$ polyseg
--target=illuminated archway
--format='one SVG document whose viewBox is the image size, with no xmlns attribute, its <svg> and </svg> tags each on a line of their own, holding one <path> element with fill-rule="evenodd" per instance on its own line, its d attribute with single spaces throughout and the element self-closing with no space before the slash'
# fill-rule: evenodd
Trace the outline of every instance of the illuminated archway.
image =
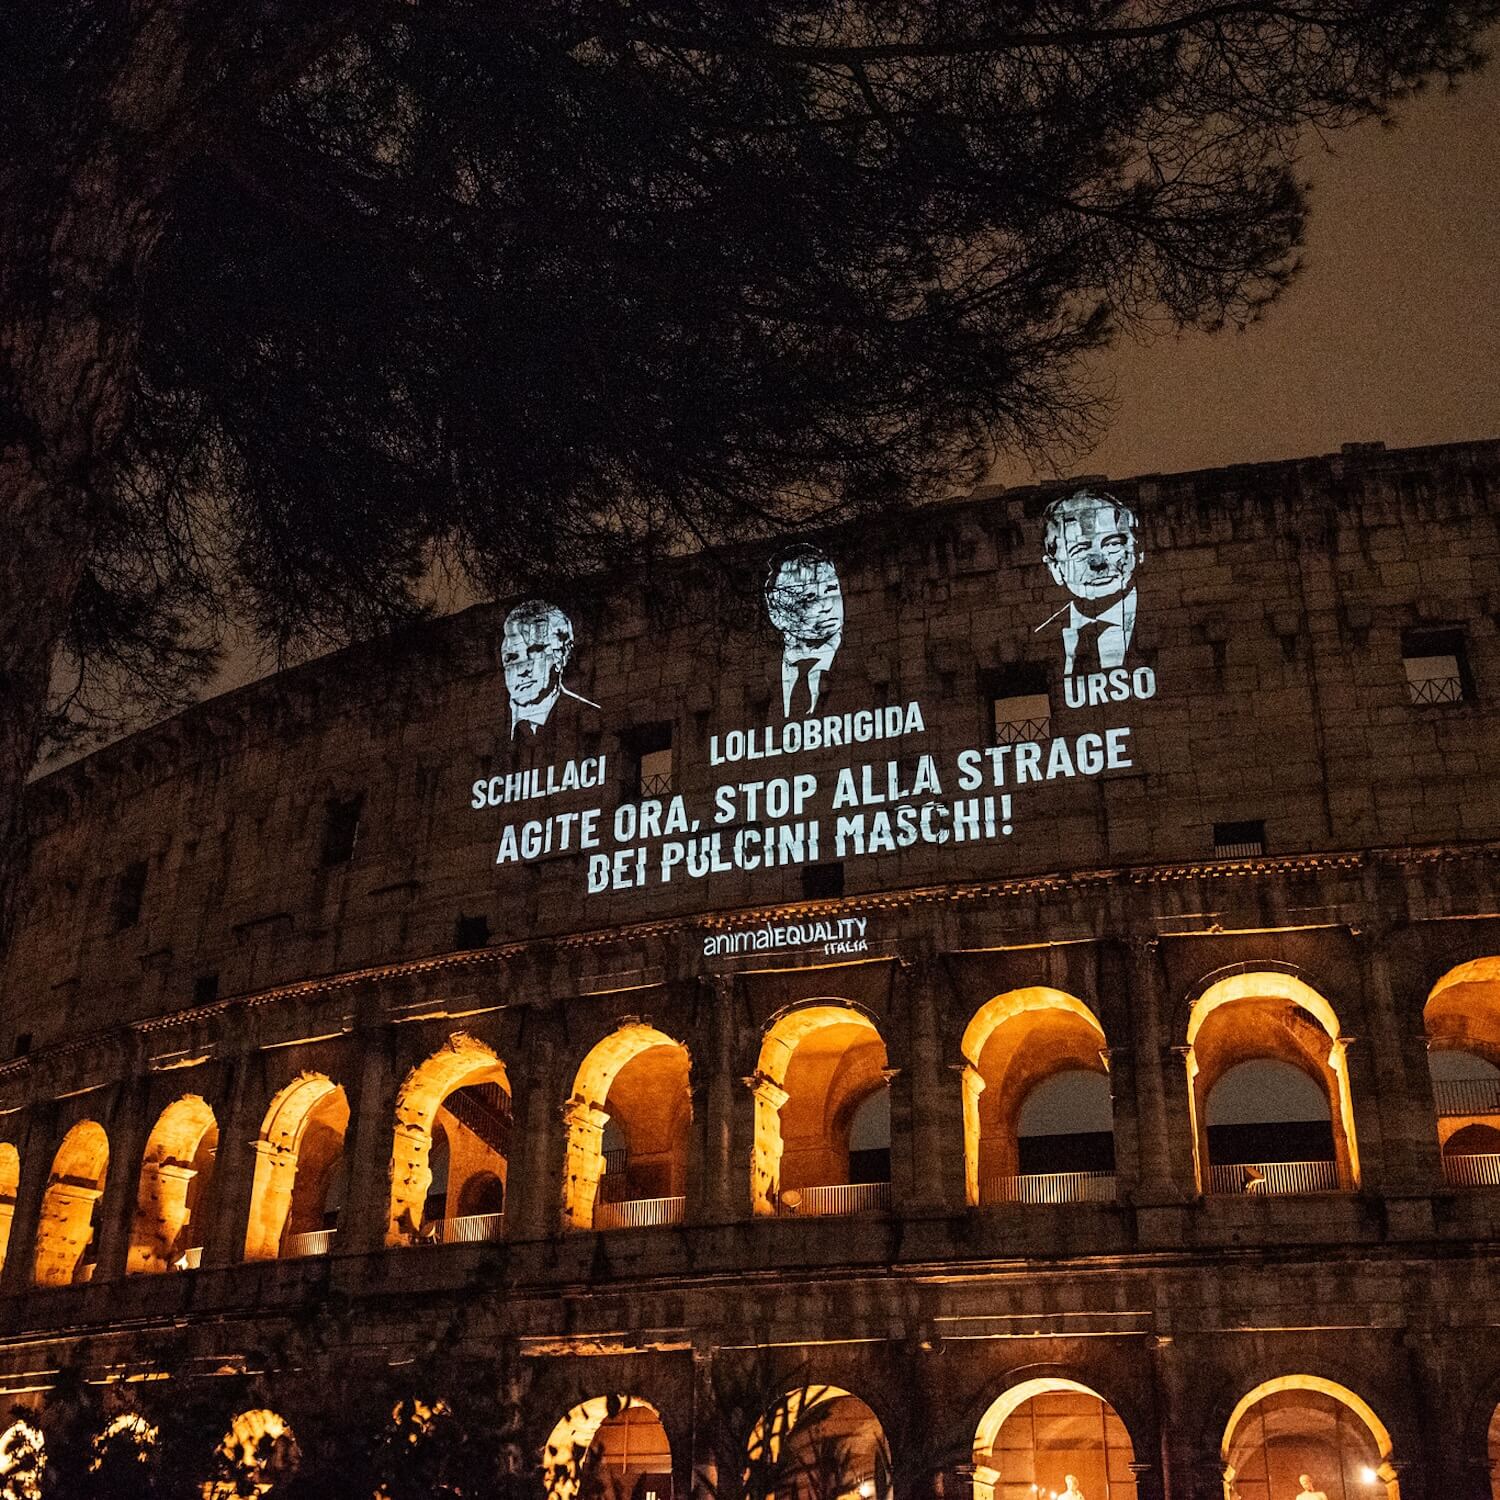
<svg viewBox="0 0 1500 1500">
<path fill-rule="evenodd" d="M 1486 1453 L 1491 1481 L 1491 1500 L 1500 1500 L 1500 1406 L 1496 1406 L 1491 1416 L 1486 1433 Z"/>
<path fill-rule="evenodd" d="M 627 1495 L 638 1486 L 646 1493 L 658 1493 L 661 1500 L 669 1494 L 672 1465 L 670 1446 L 658 1411 L 650 1403 L 631 1395 L 607 1395 L 592 1398 L 574 1407 L 552 1430 L 542 1453 L 543 1484 L 549 1500 L 576 1500 L 596 1467 L 605 1471 Z M 652 1491 L 651 1477 L 664 1480 L 659 1492 Z"/>
<path fill-rule="evenodd" d="M 773 1022 L 764 1037 L 753 1082 L 754 1136 L 751 1169 L 752 1211 L 765 1216 L 788 1208 L 795 1190 L 799 1212 L 815 1211 L 819 1196 L 827 1196 L 830 1207 L 821 1211 L 844 1211 L 839 1194 L 818 1192 L 850 1184 L 849 1129 L 862 1105 L 890 1082 L 885 1044 L 872 1020 L 861 1010 L 844 1003 L 819 1002 L 785 1012 Z M 849 1196 L 852 1203 L 882 1196 L 888 1202 L 889 1162 L 887 1153 L 883 1190 L 876 1182 L 877 1193 Z"/>
<path fill-rule="evenodd" d="M 107 1471 L 115 1480 L 123 1480 L 126 1474 L 138 1474 L 141 1467 L 151 1462 L 159 1436 L 159 1430 L 138 1413 L 122 1412 L 111 1419 L 101 1431 L 94 1435 L 91 1444 L 90 1472 Z"/>
<path fill-rule="evenodd" d="M 1372 1483 L 1387 1500 L 1400 1500 L 1390 1434 L 1368 1403 L 1346 1387 L 1315 1375 L 1293 1374 L 1266 1381 L 1241 1399 L 1228 1420 L 1221 1446 L 1226 1500 L 1272 1500 L 1301 1491 L 1300 1475 L 1309 1474 L 1313 1490 L 1324 1490 L 1331 1500 L 1357 1500 L 1372 1493 Z"/>
<path fill-rule="evenodd" d="M 604 1205 L 645 1199 L 662 1205 L 669 1199 L 676 1219 L 685 1187 L 691 1118 L 690 1057 L 684 1045 L 644 1022 L 632 1021 L 617 1028 L 592 1048 L 580 1066 L 565 1111 L 567 1134 L 562 1192 L 562 1219 L 565 1228 L 588 1229 L 607 1216 L 598 1212 Z M 606 1161 L 605 1127 L 618 1132 L 618 1154 L 612 1163 Z"/>
<path fill-rule="evenodd" d="M 341 1163 L 350 1110 L 343 1088 L 323 1074 L 304 1073 L 274 1096 L 255 1145 L 256 1159 L 245 1245 L 246 1261 L 273 1259 L 281 1255 L 304 1253 L 304 1247 L 325 1248 L 321 1240 L 305 1238 L 323 1235 L 338 1215 L 332 1192 Z"/>
<path fill-rule="evenodd" d="M 974 1435 L 974 1500 L 1035 1500 L 1039 1496 L 1066 1494 L 1069 1475 L 1078 1481 L 1077 1489 L 1091 1500 L 1136 1500 L 1135 1453 L 1128 1430 L 1110 1403 L 1086 1385 L 1062 1376 L 1032 1377 L 1004 1391 L 986 1410 Z"/>
<path fill-rule="evenodd" d="M 127 1274 L 157 1273 L 189 1264 L 194 1250 L 201 1252 L 206 1228 L 206 1209 L 218 1142 L 218 1127 L 211 1107 L 198 1095 L 187 1095 L 166 1106 L 151 1133 L 144 1150 L 126 1269 Z"/>
<path fill-rule="evenodd" d="M 774 1493 L 781 1500 L 891 1500 L 891 1466 L 889 1448 L 879 1419 L 865 1401 L 840 1387 L 816 1383 L 787 1392 L 754 1427 L 748 1449 L 747 1489 Z"/>
<path fill-rule="evenodd" d="M 1092 1073 L 1107 1076 L 1106 1043 L 1102 1026 L 1084 1001 L 1055 989 L 1035 985 L 997 995 L 980 1008 L 968 1024 L 960 1045 L 966 1063 L 962 1075 L 966 1196 L 970 1205 L 992 1198 L 1013 1196 L 998 1187 L 1021 1176 L 1020 1120 L 1023 1107 L 1036 1090 L 1064 1073 Z M 1113 1172 L 1112 1140 L 1107 1143 L 1107 1167 L 1102 1152 L 1098 1169 Z"/>
<path fill-rule="evenodd" d="M 1440 978 L 1427 999 L 1424 1015 L 1436 1113 L 1436 1127 L 1445 1175 L 1450 1183 L 1463 1186 L 1500 1185 L 1500 958 L 1486 956 L 1455 967 Z"/>
<path fill-rule="evenodd" d="M 215 1453 L 217 1476 L 203 1486 L 204 1500 L 238 1500 L 247 1493 L 266 1494 L 275 1491 L 297 1468 L 299 1457 L 295 1436 L 289 1424 L 276 1411 L 260 1408 L 245 1411 L 236 1416 Z"/>
<path fill-rule="evenodd" d="M 1185 1054 L 1195 1169 L 1199 1191 L 1300 1191 L 1356 1188 L 1359 1183 L 1359 1165 L 1344 1037 L 1332 1005 L 1313 988 L 1293 975 L 1273 970 L 1234 973 L 1207 986 L 1194 1002 L 1188 1019 Z M 1258 1163 L 1214 1163 L 1208 1133 L 1208 1097 L 1221 1078 L 1236 1066 L 1256 1060 L 1287 1063 L 1317 1084 L 1328 1102 L 1334 1156 L 1332 1163 L 1312 1161 L 1270 1171 Z"/>
<path fill-rule="evenodd" d="M 17 1148 L 9 1142 L 0 1142 L 0 1268 L 4 1265 L 13 1223 L 19 1185 L 20 1162 Z"/>
<path fill-rule="evenodd" d="M 470 1035 L 459 1033 L 409 1073 L 397 1095 L 391 1166 L 391 1194 L 386 1240 L 390 1246 L 412 1242 L 432 1220 L 447 1222 L 463 1216 L 460 1204 L 467 1181 L 482 1173 L 502 1184 L 507 1181 L 512 1122 L 511 1093 L 505 1066 L 490 1047 Z M 441 1193 L 433 1192 L 432 1154 L 435 1130 L 440 1130 L 447 1145 L 447 1170 Z"/>
<path fill-rule="evenodd" d="M 87 1120 L 72 1126 L 58 1149 L 44 1193 L 36 1240 L 34 1279 L 38 1286 L 67 1285 L 92 1275 L 92 1264 L 85 1257 L 94 1239 L 96 1210 L 105 1185 L 109 1153 L 107 1135 L 100 1124 Z"/>
<path fill-rule="evenodd" d="M 45 1442 L 41 1430 L 24 1418 L 13 1421 L 0 1435 L 0 1500 L 36 1500 L 41 1492 L 41 1475 L 46 1463 Z"/>
</svg>

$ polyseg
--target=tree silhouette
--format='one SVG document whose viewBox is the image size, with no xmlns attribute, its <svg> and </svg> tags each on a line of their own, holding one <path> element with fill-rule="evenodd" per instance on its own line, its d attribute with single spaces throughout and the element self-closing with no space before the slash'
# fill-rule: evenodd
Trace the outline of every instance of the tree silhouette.
<svg viewBox="0 0 1500 1500">
<path fill-rule="evenodd" d="M 58 0 L 0 10 L 0 851 L 16 850 L 22 789 L 47 728 L 49 681 L 62 683 L 64 716 L 189 693 L 229 612 L 277 649 L 295 651 L 386 628 L 422 609 L 424 576 L 446 562 L 482 591 L 545 587 L 656 552 L 879 509 L 976 475 L 998 446 L 1036 447 L 1086 432 L 1095 406 L 1077 364 L 1115 328 L 1154 318 L 1206 326 L 1249 319 L 1293 274 L 1305 205 L 1293 171 L 1298 137 L 1381 114 L 1410 87 L 1469 68 L 1497 0 L 1026 0 L 659 0 L 544 0 L 516 7 L 455 0 Z"/>
</svg>

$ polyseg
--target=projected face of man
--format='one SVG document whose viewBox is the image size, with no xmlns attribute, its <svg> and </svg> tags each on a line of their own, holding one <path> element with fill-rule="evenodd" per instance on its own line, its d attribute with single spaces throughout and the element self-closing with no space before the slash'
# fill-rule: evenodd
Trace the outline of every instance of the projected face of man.
<svg viewBox="0 0 1500 1500">
<path fill-rule="evenodd" d="M 539 703 L 561 688 L 563 674 L 571 653 L 571 633 L 565 616 L 554 608 L 520 606 L 507 617 L 503 628 L 502 663 L 508 692 L 513 706 L 523 709 Z"/>
<path fill-rule="evenodd" d="M 1050 512 L 1044 548 L 1046 564 L 1054 581 L 1066 587 L 1076 598 L 1093 603 L 1107 603 L 1129 591 L 1141 555 L 1137 549 L 1135 519 L 1131 509 L 1109 498 L 1085 494 L 1072 497 Z"/>
<path fill-rule="evenodd" d="M 783 562 L 767 595 L 768 612 L 773 623 L 784 635 L 789 646 L 820 647 L 840 635 L 844 624 L 844 601 L 836 570 L 829 560 L 819 557 L 793 557 Z"/>
</svg>

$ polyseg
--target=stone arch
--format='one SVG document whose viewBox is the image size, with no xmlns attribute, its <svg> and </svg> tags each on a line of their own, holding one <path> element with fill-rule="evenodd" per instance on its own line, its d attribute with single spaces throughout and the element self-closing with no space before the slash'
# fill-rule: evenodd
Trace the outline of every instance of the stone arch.
<svg viewBox="0 0 1500 1500">
<path fill-rule="evenodd" d="M 57 1150 L 44 1194 L 36 1237 L 34 1280 L 38 1286 L 67 1285 L 91 1275 L 91 1265 L 84 1259 L 95 1235 L 95 1214 L 104 1189 L 109 1159 L 108 1139 L 102 1125 L 86 1119 L 71 1127 Z"/>
<path fill-rule="evenodd" d="M 1234 1066 L 1248 1061 L 1271 1060 L 1286 1062 L 1318 1083 L 1328 1100 L 1338 1186 L 1343 1189 L 1358 1188 L 1360 1172 L 1346 1052 L 1348 1042 L 1330 1001 L 1296 974 L 1270 966 L 1240 967 L 1200 985 L 1187 1018 L 1184 1049 L 1196 1178 L 1200 1193 L 1212 1189 L 1206 1103 L 1214 1084 Z"/>
<path fill-rule="evenodd" d="M 590 1398 L 573 1407 L 554 1427 L 542 1451 L 543 1484 L 548 1500 L 577 1500 L 586 1476 L 590 1455 L 597 1442 L 615 1428 L 628 1435 L 623 1467 L 627 1473 L 630 1455 L 628 1434 L 635 1428 L 642 1429 L 652 1464 L 660 1464 L 664 1455 L 666 1470 L 654 1468 L 646 1472 L 672 1472 L 670 1444 L 657 1407 L 634 1395 L 607 1395 Z M 607 1452 L 598 1456 L 609 1466 L 621 1456 Z"/>
<path fill-rule="evenodd" d="M 247 1261 L 278 1258 L 288 1247 L 288 1237 L 324 1229 L 326 1198 L 341 1160 L 350 1109 L 343 1088 L 324 1074 L 308 1072 L 299 1075 L 273 1098 L 254 1146 L 256 1156 L 244 1256 Z"/>
<path fill-rule="evenodd" d="M 1098 1018 L 1083 1001 L 1062 991 L 1044 986 L 1030 986 L 997 995 L 980 1007 L 967 1026 L 960 1043 L 965 1062 L 962 1072 L 966 1201 L 971 1205 L 980 1203 L 984 1184 L 991 1179 L 1015 1175 L 1020 1172 L 1017 1122 L 1027 1094 L 1051 1077 L 1070 1069 L 1108 1073 L 1106 1037 Z"/>
<path fill-rule="evenodd" d="M 205 1500 L 236 1500 L 246 1494 L 247 1487 L 255 1494 L 265 1494 L 278 1488 L 278 1481 L 296 1471 L 300 1457 L 293 1428 L 278 1412 L 265 1408 L 254 1408 L 236 1415 L 215 1453 L 217 1477 L 204 1486 Z"/>
<path fill-rule="evenodd" d="M 1066 1476 L 1074 1474 L 1088 1500 L 1135 1500 L 1135 1440 L 1116 1408 L 1094 1388 L 1062 1374 L 1033 1374 L 1007 1387 L 987 1406 L 976 1425 L 973 1448 L 974 1500 L 992 1500 L 1001 1492 L 1002 1473 L 995 1461 L 998 1451 L 1006 1451 L 1010 1463 L 1031 1467 L 1029 1479 L 1021 1469 L 1007 1468 L 1004 1493 L 1014 1484 L 1027 1485 L 1029 1494 L 1066 1493 Z"/>
<path fill-rule="evenodd" d="M 814 1382 L 785 1393 L 752 1428 L 747 1456 L 753 1491 L 770 1490 L 788 1500 L 807 1500 L 827 1496 L 840 1500 L 891 1500 L 891 1464 L 889 1446 L 880 1418 L 867 1402 L 840 1386 Z"/>
<path fill-rule="evenodd" d="M 434 1130 L 440 1122 L 449 1146 L 449 1168 L 443 1218 L 457 1217 L 455 1207 L 468 1176 L 484 1171 L 507 1181 L 511 1122 L 511 1093 L 506 1066 L 491 1047 L 467 1033 L 457 1033 L 408 1073 L 397 1094 L 390 1175 L 391 1188 L 386 1235 L 387 1245 L 411 1243 L 421 1232 L 432 1181 L 431 1158 Z M 460 1106 L 453 1099 L 462 1090 L 472 1090 Z"/>
<path fill-rule="evenodd" d="M 41 1493 L 41 1474 L 46 1465 L 46 1451 L 43 1433 L 34 1423 L 22 1417 L 11 1422 L 0 1434 L 0 1500 L 37 1500 Z"/>
<path fill-rule="evenodd" d="M 19 1186 L 20 1164 L 18 1148 L 10 1142 L 0 1142 L 0 1269 L 4 1265 L 13 1223 Z"/>
<path fill-rule="evenodd" d="M 1442 975 L 1430 990 L 1423 1012 L 1436 1114 L 1435 1123 L 1445 1176 L 1451 1184 L 1468 1186 L 1500 1184 L 1500 957 L 1485 956 L 1459 964 Z"/>
<path fill-rule="evenodd" d="M 751 1087 L 754 1095 L 754 1139 L 751 1168 L 752 1210 L 758 1215 L 775 1214 L 782 1191 L 848 1181 L 847 1140 L 840 1141 L 837 1133 L 875 1089 L 887 1087 L 891 1077 L 884 1040 L 868 1010 L 847 1000 L 816 1000 L 781 1012 L 765 1030 Z"/>
<path fill-rule="evenodd" d="M 620 1130 L 624 1145 L 625 1197 L 667 1198 L 685 1195 L 689 1128 L 691 1120 L 691 1057 L 685 1045 L 642 1020 L 626 1020 L 597 1043 L 580 1064 L 564 1114 L 567 1132 L 562 1189 L 562 1219 L 565 1229 L 593 1228 L 606 1172 L 604 1129 L 611 1123 Z M 666 1191 L 645 1191 L 652 1186 Z"/>
<path fill-rule="evenodd" d="M 185 1095 L 169 1104 L 159 1116 L 144 1149 L 126 1268 L 126 1274 L 159 1273 L 187 1263 L 189 1251 L 202 1248 L 208 1199 L 218 1142 L 218 1126 L 212 1109 L 199 1095 Z"/>
<path fill-rule="evenodd" d="M 1317 1469 L 1329 1447 L 1343 1463 L 1357 1463 L 1383 1485 L 1386 1500 L 1399 1500 L 1399 1487 L 1390 1434 L 1371 1406 L 1350 1388 L 1313 1374 L 1289 1374 L 1264 1381 L 1239 1400 L 1226 1423 L 1220 1449 L 1226 1500 L 1272 1500 L 1285 1486 L 1281 1466 L 1295 1479 L 1302 1470 L 1313 1476 L 1314 1488 L 1324 1487 Z M 1265 1413 L 1270 1406 L 1276 1407 L 1276 1470 L 1272 1466 L 1265 1440 Z M 1349 1451 L 1363 1440 L 1367 1446 L 1367 1452 Z M 1298 1410 L 1308 1413 L 1299 1431 Z M 1334 1423 L 1330 1428 L 1325 1419 L 1331 1407 Z M 1259 1434 L 1253 1424 L 1258 1414 L 1262 1423 Z"/>
</svg>

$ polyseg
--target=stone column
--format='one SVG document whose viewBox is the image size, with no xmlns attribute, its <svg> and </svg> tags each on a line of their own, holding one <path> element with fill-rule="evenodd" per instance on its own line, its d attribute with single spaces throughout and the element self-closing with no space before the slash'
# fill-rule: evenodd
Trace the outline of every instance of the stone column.
<svg viewBox="0 0 1500 1500">
<path fill-rule="evenodd" d="M 1172 1040 L 1165 1035 L 1158 938 L 1146 937 L 1130 939 L 1130 1012 L 1132 1019 L 1139 1177 L 1135 1201 L 1142 1205 L 1178 1203 L 1192 1190 L 1190 1117 L 1184 1061 L 1169 1048 Z"/>
<path fill-rule="evenodd" d="M 900 979 L 910 1036 L 909 1066 L 905 1071 L 903 1093 L 909 1104 L 907 1137 L 902 1154 L 909 1164 L 910 1181 L 901 1194 L 893 1182 L 893 1201 L 898 1210 L 920 1213 L 957 1212 L 967 1204 L 965 1164 L 965 1100 L 961 1058 L 949 1066 L 944 1047 L 944 1020 L 949 981 L 943 961 L 933 958 L 902 964 Z"/>
<path fill-rule="evenodd" d="M 530 1044 L 530 1067 L 517 1076 L 515 1158 L 510 1165 L 507 1186 L 506 1238 L 510 1240 L 536 1240 L 555 1233 L 558 1227 L 563 1150 L 561 1106 L 565 1099 L 556 1090 L 567 1088 L 556 1079 L 556 1047 L 548 1018 L 542 1017 L 537 1028 L 540 1033 Z"/>
<path fill-rule="evenodd" d="M 779 1112 L 790 1096 L 786 1090 L 769 1078 L 757 1073 L 742 1080 L 751 1093 L 753 1129 L 749 1159 L 748 1185 L 751 1214 L 764 1216 L 775 1213 L 780 1186 L 780 1163 L 784 1148 L 780 1125 Z"/>
<path fill-rule="evenodd" d="M 704 1031 L 708 1039 L 708 1053 L 700 1060 L 701 1076 L 694 1077 L 695 1144 L 695 1170 L 691 1172 L 687 1214 L 689 1223 L 728 1223 L 748 1216 L 748 1167 L 735 1159 L 735 1105 L 746 1115 L 734 1077 L 734 983 L 730 977 L 717 976 L 700 981 L 702 995 L 711 1012 Z"/>
<path fill-rule="evenodd" d="M 384 1025 L 356 1032 L 362 1063 L 357 1087 L 346 1090 L 351 1112 L 344 1145 L 348 1166 L 347 1187 L 333 1248 L 342 1253 L 373 1253 L 387 1244 L 390 1215 L 396 1083 L 392 1063 L 395 1046 L 395 1028 Z"/>
<path fill-rule="evenodd" d="M 588 1229 L 592 1227 L 594 1207 L 604 1167 L 602 1141 L 604 1129 L 610 1118 L 608 1112 L 590 1105 L 585 1100 L 574 1097 L 565 1104 L 561 1116 L 565 1134 L 565 1147 L 561 1189 L 561 1209 L 563 1228 L 568 1229 Z"/>
<path fill-rule="evenodd" d="M 95 1280 L 113 1279 L 124 1274 L 139 1199 L 140 1177 L 146 1141 L 156 1120 L 148 1117 L 148 1080 L 129 1080 L 122 1085 L 111 1113 L 110 1152 L 102 1198 L 97 1209 L 96 1235 L 94 1240 Z"/>
<path fill-rule="evenodd" d="M 20 1292 L 32 1285 L 37 1227 L 40 1217 L 42 1200 L 58 1142 L 55 1127 L 55 1110 L 49 1106 L 29 1109 L 17 1140 L 20 1168 L 16 1202 L 5 1260 L 0 1272 L 0 1294 Z"/>
<path fill-rule="evenodd" d="M 258 1156 L 256 1147 L 265 1101 L 260 1097 L 258 1060 L 253 1055 L 235 1058 L 229 1066 L 228 1102 L 223 1114 L 211 1201 L 211 1213 L 201 1263 L 206 1267 L 221 1267 L 239 1264 L 245 1257 L 247 1227 Z"/>
<path fill-rule="evenodd" d="M 1409 1021 L 1404 1015 L 1382 936 L 1376 933 L 1355 930 L 1369 1046 L 1369 1070 L 1374 1090 L 1355 1097 L 1355 1125 L 1364 1158 L 1365 1120 L 1373 1113 L 1378 1119 L 1382 1151 L 1377 1176 L 1366 1170 L 1366 1185 L 1392 1195 L 1428 1194 L 1442 1181 L 1436 1122 L 1436 1108 L 1428 1062 L 1427 1041 L 1419 1007 Z"/>
</svg>

